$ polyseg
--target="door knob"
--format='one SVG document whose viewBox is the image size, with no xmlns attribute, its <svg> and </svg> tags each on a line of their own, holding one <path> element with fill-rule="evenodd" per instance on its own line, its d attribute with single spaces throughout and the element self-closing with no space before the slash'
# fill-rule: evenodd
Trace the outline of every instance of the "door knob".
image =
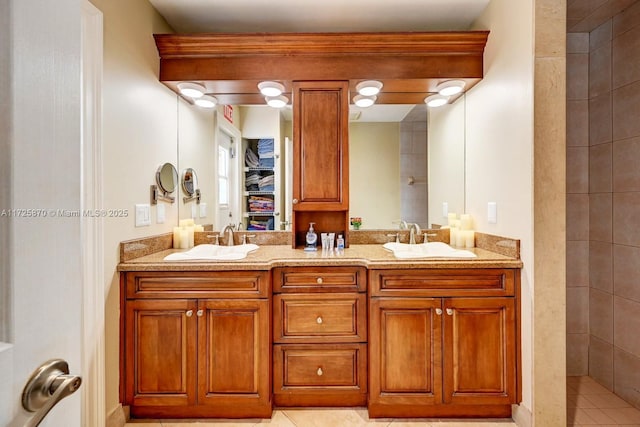
<svg viewBox="0 0 640 427">
<path fill-rule="evenodd" d="M 35 413 L 24 426 L 27 427 L 37 427 L 48 413 L 59 401 L 75 392 L 80 386 L 82 381 L 80 376 L 73 375 L 69 375 L 69 369 L 66 361 L 59 359 L 54 359 L 46 362 L 39 367 L 31 376 L 23 390 L 22 397 L 22 405 L 26 411 Z"/>
</svg>

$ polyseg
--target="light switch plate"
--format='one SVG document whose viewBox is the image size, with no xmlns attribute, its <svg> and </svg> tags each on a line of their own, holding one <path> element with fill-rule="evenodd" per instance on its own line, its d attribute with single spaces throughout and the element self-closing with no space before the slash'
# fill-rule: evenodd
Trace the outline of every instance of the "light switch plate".
<svg viewBox="0 0 640 427">
<path fill-rule="evenodd" d="M 443 202 L 442 205 L 442 214 L 443 218 L 448 218 L 448 202 Z"/>
<path fill-rule="evenodd" d="M 497 222 L 497 203 L 495 202 L 489 202 L 488 205 L 488 223 L 491 224 L 496 224 Z"/>
<path fill-rule="evenodd" d="M 199 217 L 201 218 L 205 218 L 207 215 L 207 204 L 201 202 L 199 206 Z"/>
<path fill-rule="evenodd" d="M 165 214 L 165 205 L 162 203 L 160 203 L 156 205 L 156 223 L 161 224 L 165 222 L 166 215 Z"/>
<path fill-rule="evenodd" d="M 135 227 L 148 226 L 151 224 L 150 211 L 150 204 L 135 204 Z"/>
</svg>

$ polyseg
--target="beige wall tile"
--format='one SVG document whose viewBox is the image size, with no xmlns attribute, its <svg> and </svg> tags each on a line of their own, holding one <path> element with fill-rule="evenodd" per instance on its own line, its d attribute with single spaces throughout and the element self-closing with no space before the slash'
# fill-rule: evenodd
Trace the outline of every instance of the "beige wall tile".
<svg viewBox="0 0 640 427">
<path fill-rule="evenodd" d="M 589 53 L 589 33 L 585 32 L 581 33 L 568 33 L 566 37 L 566 49 L 568 54 L 583 53 Z"/>
<path fill-rule="evenodd" d="M 613 140 L 617 140 L 640 136 L 640 120 L 637 118 L 640 117 L 640 81 L 633 83 L 613 91 L 612 100 Z M 590 111 L 593 105 L 590 104 Z"/>
<path fill-rule="evenodd" d="M 613 38 L 627 31 L 640 25 L 640 2 L 636 2 L 627 9 L 613 18 Z"/>
<path fill-rule="evenodd" d="M 567 98 L 571 100 L 582 99 L 588 99 L 589 75 L 589 54 L 567 54 Z"/>
<path fill-rule="evenodd" d="M 640 248 L 631 246 L 613 244 L 614 270 L 614 295 L 640 302 L 640 261 Z"/>
<path fill-rule="evenodd" d="M 589 348 L 589 375 L 599 383 L 608 389 L 613 391 L 613 373 L 614 369 L 613 358 L 613 346 L 612 344 L 591 336 Z"/>
<path fill-rule="evenodd" d="M 606 242 L 591 241 L 589 245 L 589 281 L 590 287 L 612 294 L 613 292 L 613 247 L 612 243 Z"/>
<path fill-rule="evenodd" d="M 589 146 L 589 104 L 588 100 L 569 100 L 567 103 L 567 147 L 580 146 Z"/>
<path fill-rule="evenodd" d="M 567 287 L 567 333 L 575 333 L 577 334 L 589 332 L 589 287 Z"/>
<path fill-rule="evenodd" d="M 589 192 L 593 193 L 612 192 L 612 143 L 610 142 L 590 147 L 589 164 Z"/>
<path fill-rule="evenodd" d="M 618 192 L 640 191 L 640 168 L 638 168 L 638 161 L 640 158 L 640 137 L 627 139 L 613 142 L 612 168 L 613 174 L 613 191 Z"/>
<path fill-rule="evenodd" d="M 589 241 L 567 241 L 567 286 L 576 287 L 589 287 Z"/>
<path fill-rule="evenodd" d="M 640 356 L 629 353 L 617 347 L 614 347 L 614 356 L 615 376 L 614 380 L 615 386 L 615 393 L 636 407 L 640 407 Z M 621 407 L 612 405 L 621 405 L 627 402 L 620 402 L 612 399 L 608 406 Z"/>
<path fill-rule="evenodd" d="M 613 345 L 614 334 L 613 295 L 596 289 L 591 288 L 589 302 L 589 326 L 591 338 L 595 337 Z"/>
<path fill-rule="evenodd" d="M 637 225 L 640 224 L 640 192 L 631 192 L 627 193 L 614 193 L 613 198 L 613 242 L 617 244 L 640 246 L 640 227 Z"/>
<path fill-rule="evenodd" d="M 589 336 L 588 334 L 577 334 L 567 333 L 567 375 L 588 375 L 588 358 Z"/>
<path fill-rule="evenodd" d="M 640 302 L 638 302 L 619 297 L 614 297 L 614 342 L 615 346 L 632 354 L 640 357 L 640 334 L 637 332 L 640 331 L 640 316 L 637 315 L 640 311 Z"/>
<path fill-rule="evenodd" d="M 567 240 L 580 240 L 585 241 L 589 239 L 589 195 L 585 194 L 567 194 L 567 207 L 566 232 Z"/>
<path fill-rule="evenodd" d="M 595 145 L 605 143 L 612 141 L 612 116 L 611 93 L 607 92 L 600 95 L 589 100 L 589 135 L 590 145 Z"/>
<path fill-rule="evenodd" d="M 567 147 L 567 165 L 566 169 L 567 173 L 567 193 L 589 193 L 589 147 Z"/>
<path fill-rule="evenodd" d="M 612 49 L 610 44 L 604 44 L 590 53 L 589 66 L 589 97 L 592 98 L 611 91 L 611 80 L 612 76 L 611 55 Z"/>
<path fill-rule="evenodd" d="M 619 88 L 633 82 L 640 80 L 640 25 L 636 27 L 614 39 L 612 43 L 612 84 L 613 88 Z"/>
<path fill-rule="evenodd" d="M 590 46 L 590 51 L 593 51 L 603 46 L 611 45 L 609 44 L 612 39 L 612 21 L 613 20 L 609 19 L 590 32 L 589 44 Z"/>
<path fill-rule="evenodd" d="M 612 193 L 597 193 L 589 195 L 589 240 L 593 241 L 608 242 L 612 242 Z"/>
</svg>

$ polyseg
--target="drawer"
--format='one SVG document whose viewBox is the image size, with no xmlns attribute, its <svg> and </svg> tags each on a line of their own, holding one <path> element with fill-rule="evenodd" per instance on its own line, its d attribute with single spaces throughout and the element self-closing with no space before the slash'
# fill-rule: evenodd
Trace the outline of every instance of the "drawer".
<svg viewBox="0 0 640 427">
<path fill-rule="evenodd" d="M 520 269 L 412 269 L 410 270 L 370 270 L 369 279 L 371 290 L 371 296 L 405 296 L 418 297 L 423 296 L 434 297 L 457 296 L 514 296 L 519 289 Z"/>
<path fill-rule="evenodd" d="M 366 375 L 366 344 L 343 344 L 339 345 L 274 345 L 274 393 L 297 390 L 298 391 L 312 391 L 321 388 L 329 388 L 365 391 L 367 382 Z"/>
<path fill-rule="evenodd" d="M 366 291 L 366 269 L 362 267 L 302 267 L 290 268 L 285 267 L 283 268 L 274 268 L 273 273 L 273 291 L 277 293 L 284 292 L 298 293 L 303 292 L 362 292 Z"/>
<path fill-rule="evenodd" d="M 328 294 L 280 294 L 274 296 L 274 342 L 357 342 L 366 341 L 367 337 L 366 326 L 366 294 L 358 293 L 332 293 Z"/>
<path fill-rule="evenodd" d="M 218 272 L 128 272 L 123 275 L 126 288 L 126 298 L 260 298 L 268 298 L 270 289 L 270 275 L 268 271 L 224 271 Z"/>
</svg>

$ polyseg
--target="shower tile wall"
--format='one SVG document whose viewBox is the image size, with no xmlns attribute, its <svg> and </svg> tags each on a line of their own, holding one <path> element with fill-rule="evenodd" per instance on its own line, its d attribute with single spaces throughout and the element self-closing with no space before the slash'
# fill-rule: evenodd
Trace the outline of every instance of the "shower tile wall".
<svg viewBox="0 0 640 427">
<path fill-rule="evenodd" d="M 640 0 L 587 33 L 569 33 L 567 38 L 568 60 L 567 193 L 568 223 L 567 228 L 568 370 L 569 375 L 587 374 L 635 406 L 640 407 L 640 333 L 640 251 Z"/>
<path fill-rule="evenodd" d="M 400 179 L 401 219 L 411 223 L 416 223 L 423 228 L 428 228 L 428 186 L 427 179 L 428 175 L 427 158 L 427 112 L 425 103 L 414 107 L 400 123 L 400 144 L 401 174 Z M 415 183 L 407 186 L 407 181 L 411 175 L 415 179 Z"/>
</svg>

